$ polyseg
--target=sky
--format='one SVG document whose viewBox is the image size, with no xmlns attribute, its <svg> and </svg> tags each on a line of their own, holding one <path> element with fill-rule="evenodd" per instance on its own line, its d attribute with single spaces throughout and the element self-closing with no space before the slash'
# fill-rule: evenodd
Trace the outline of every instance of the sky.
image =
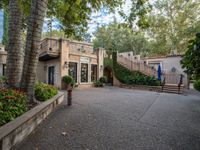
<svg viewBox="0 0 200 150">
<path fill-rule="evenodd" d="M 1 44 L 3 33 L 3 13 L 4 12 L 0 11 L 0 42 Z"/>
<path fill-rule="evenodd" d="M 109 23 L 113 22 L 115 16 L 118 22 L 123 22 L 123 18 L 119 15 L 118 10 L 119 12 L 119 8 L 116 8 L 116 9 L 115 13 L 110 13 L 104 8 L 101 9 L 101 10 L 97 12 L 93 12 L 91 16 L 91 20 L 89 21 L 88 28 L 88 33 L 90 34 L 94 33 L 98 26 L 108 25 Z M 131 0 L 125 0 L 125 4 L 122 7 L 122 8 L 125 13 L 129 13 L 131 5 Z M 3 13 L 4 12 L 0 11 L 0 41 L 1 43 L 3 32 Z M 59 21 L 55 19 L 52 24 L 53 29 L 59 29 Z M 46 17 L 45 22 L 43 27 L 43 31 L 47 31 L 47 23 L 48 19 Z"/>
</svg>

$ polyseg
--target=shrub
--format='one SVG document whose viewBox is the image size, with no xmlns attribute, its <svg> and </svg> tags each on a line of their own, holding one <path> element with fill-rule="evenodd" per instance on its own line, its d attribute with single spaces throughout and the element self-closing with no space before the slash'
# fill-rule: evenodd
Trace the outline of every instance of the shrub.
<svg viewBox="0 0 200 150">
<path fill-rule="evenodd" d="M 103 83 L 98 80 L 99 81 L 94 82 L 94 86 L 97 87 L 103 87 Z"/>
<path fill-rule="evenodd" d="M 54 96 L 58 93 L 58 89 L 55 87 L 51 85 L 46 84 L 41 82 L 37 82 L 35 85 L 35 98 L 40 101 L 45 101 L 53 97 Z"/>
<path fill-rule="evenodd" d="M 103 76 L 99 78 L 99 81 L 102 83 L 106 83 L 107 81 L 107 77 L 105 76 Z"/>
<path fill-rule="evenodd" d="M 200 91 L 200 79 L 198 80 L 194 83 L 194 88 L 199 91 Z"/>
<path fill-rule="evenodd" d="M 23 113 L 27 111 L 27 98 L 26 94 L 22 92 L 17 90 L 7 89 L 0 89 L 0 126 L 1 126 L 13 120 L 17 117 L 23 114 Z"/>
<path fill-rule="evenodd" d="M 67 76 L 63 76 L 62 79 L 65 84 L 74 84 L 75 82 L 71 76 L 65 75 Z"/>
<path fill-rule="evenodd" d="M 0 88 L 1 88 L 5 87 L 6 83 L 7 80 L 5 76 L 0 76 Z"/>
<path fill-rule="evenodd" d="M 141 73 L 142 72 L 136 71 L 132 72 L 130 71 L 126 68 L 116 62 L 114 64 L 114 70 L 116 78 L 121 82 L 125 84 L 132 85 L 143 85 L 154 86 L 158 86 L 160 85 L 160 81 L 158 81 L 155 77 L 149 76 L 146 75 Z"/>
</svg>

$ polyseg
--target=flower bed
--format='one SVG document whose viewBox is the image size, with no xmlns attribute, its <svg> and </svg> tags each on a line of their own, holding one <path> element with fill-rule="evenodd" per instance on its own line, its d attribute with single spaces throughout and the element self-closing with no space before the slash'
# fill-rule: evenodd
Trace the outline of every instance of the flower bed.
<svg viewBox="0 0 200 150">
<path fill-rule="evenodd" d="M 27 111 L 27 106 L 26 101 L 27 103 L 27 98 L 26 94 L 21 91 L 17 90 L 7 89 L 0 89 L 0 126 L 1 126 L 13 120 L 17 117 L 21 115 L 25 112 Z"/>
<path fill-rule="evenodd" d="M 58 94 L 58 89 L 55 87 L 51 85 L 46 84 L 41 82 L 37 82 L 35 85 L 35 98 L 40 101 L 45 101 L 51 98 L 57 94 Z"/>
</svg>

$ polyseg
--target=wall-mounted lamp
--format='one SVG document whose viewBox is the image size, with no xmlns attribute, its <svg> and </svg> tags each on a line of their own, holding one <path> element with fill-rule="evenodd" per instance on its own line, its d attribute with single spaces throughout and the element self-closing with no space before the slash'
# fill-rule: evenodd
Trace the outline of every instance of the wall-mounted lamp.
<svg viewBox="0 0 200 150">
<path fill-rule="evenodd" d="M 69 64 L 66 60 L 64 63 L 64 67 L 67 68 L 69 67 Z"/>
<path fill-rule="evenodd" d="M 103 65 L 101 65 L 100 68 L 100 70 L 103 70 Z"/>
</svg>

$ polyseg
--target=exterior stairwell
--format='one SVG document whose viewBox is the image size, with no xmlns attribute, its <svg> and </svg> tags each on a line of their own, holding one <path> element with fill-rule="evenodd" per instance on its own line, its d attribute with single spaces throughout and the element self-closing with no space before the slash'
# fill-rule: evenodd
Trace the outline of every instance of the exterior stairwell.
<svg viewBox="0 0 200 150">
<path fill-rule="evenodd" d="M 183 76 L 180 74 L 162 74 L 162 92 L 173 93 L 179 94 L 183 93 L 184 86 L 183 85 Z M 147 65 L 142 61 L 135 62 L 130 60 L 127 58 L 122 56 L 118 56 L 117 58 L 117 62 L 121 65 L 125 67 L 131 71 L 138 71 L 146 75 L 151 76 L 157 77 L 157 70 Z"/>
<path fill-rule="evenodd" d="M 179 75 L 179 82 L 175 83 L 166 82 L 168 76 L 166 75 L 164 78 L 162 85 L 162 91 L 165 92 L 169 93 L 182 94 L 184 89 L 184 87 L 182 83 L 183 83 L 183 75 Z"/>
<path fill-rule="evenodd" d="M 117 62 L 121 65 L 125 67 L 131 71 L 138 71 L 144 74 L 149 76 L 153 76 L 155 77 L 157 76 L 157 72 L 156 69 L 152 68 L 144 63 L 144 62 L 141 61 L 137 62 L 132 61 L 127 58 L 122 56 L 118 56 L 117 58 Z"/>
</svg>

